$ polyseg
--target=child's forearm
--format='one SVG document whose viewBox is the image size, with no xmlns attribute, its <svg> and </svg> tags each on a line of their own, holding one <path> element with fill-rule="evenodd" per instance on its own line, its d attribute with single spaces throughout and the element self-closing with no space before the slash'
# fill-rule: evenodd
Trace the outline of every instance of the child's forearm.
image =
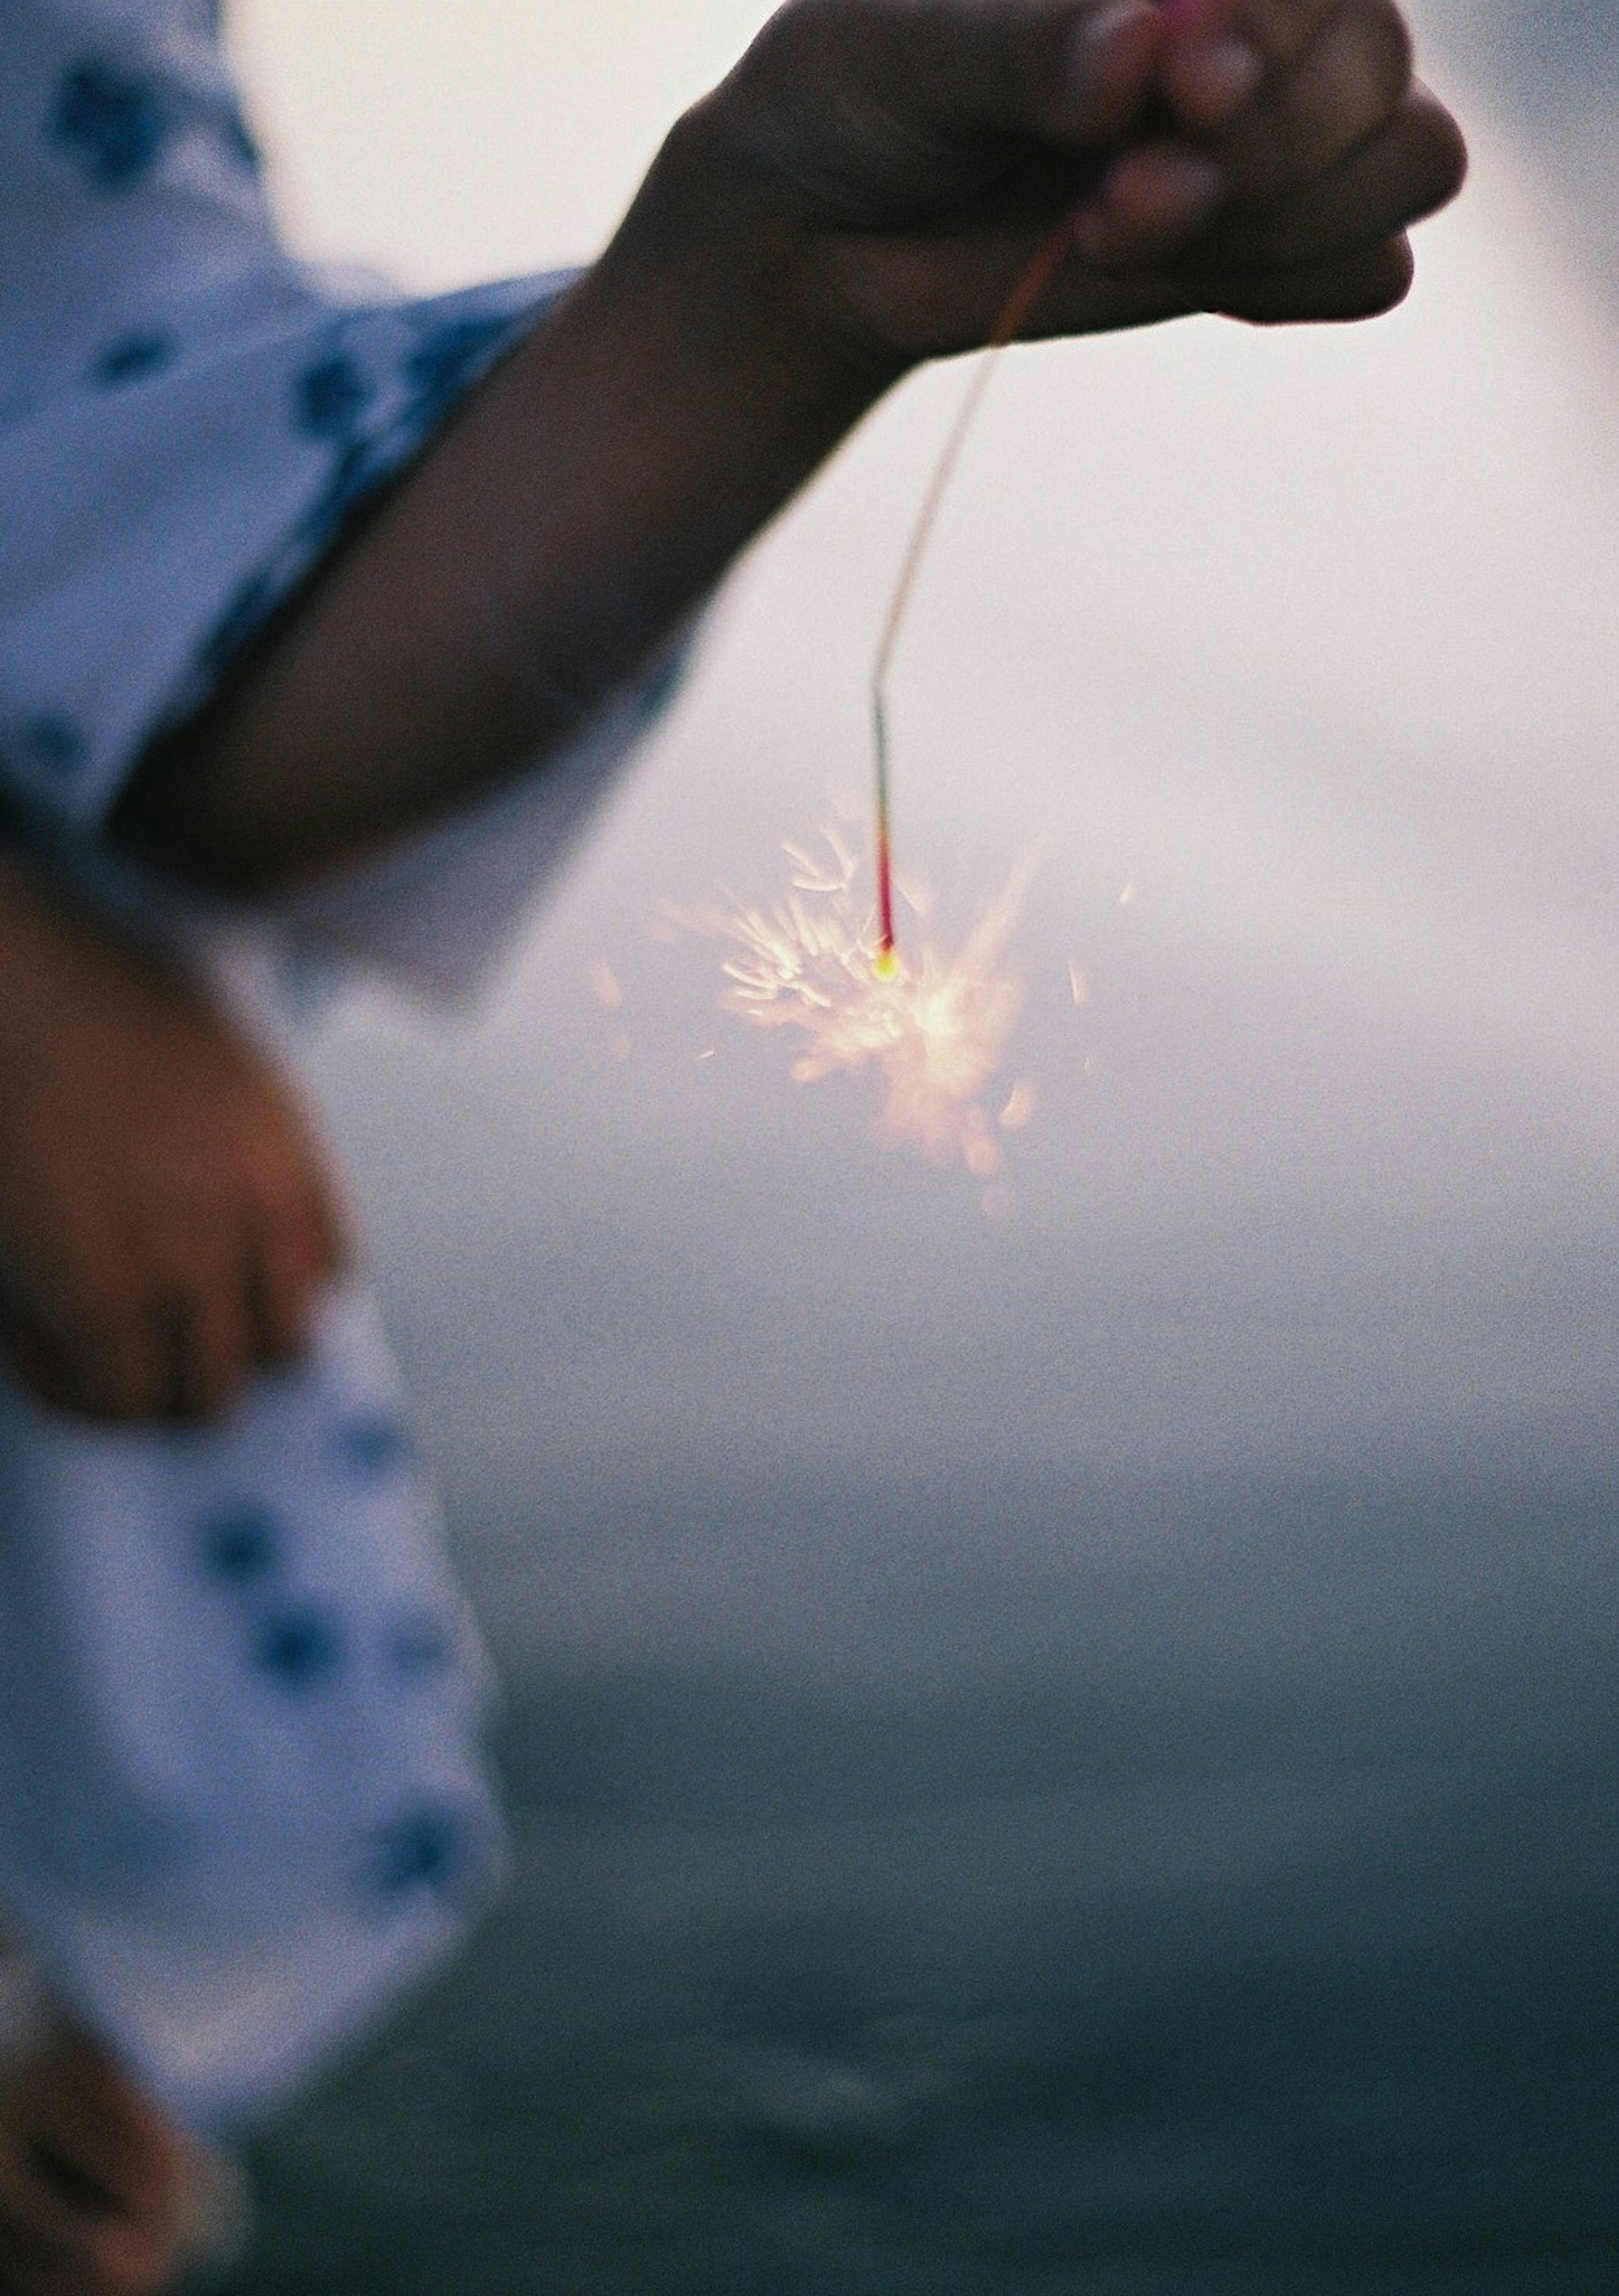
<svg viewBox="0 0 1619 2296">
<path fill-rule="evenodd" d="M 1174 9 L 1068 0 L 801 0 L 782 12 L 727 85 L 681 123 L 602 262 L 473 397 L 458 420 L 261 642 L 218 703 L 139 775 L 116 825 L 204 881 L 235 890 L 271 890 L 406 829 L 539 757 L 641 664 L 881 394 L 917 358 L 981 341 L 1010 282 L 1056 216 L 1080 210 L 1079 247 L 1040 313 L 1049 332 L 1123 326 L 1203 308 L 1268 320 L 1360 316 L 1397 301 L 1410 276 L 1404 226 L 1451 193 L 1461 176 L 1460 141 L 1443 111 L 1411 86 L 1403 27 L 1386 0 L 1180 0 Z"/>
<path fill-rule="evenodd" d="M 719 250 L 696 231 L 669 245 L 658 193 L 602 260 L 486 382 L 406 483 L 385 502 L 265 644 L 223 701 L 137 783 L 126 818 L 198 875 L 236 890 L 272 888 L 403 830 L 544 754 L 656 651 L 746 542 L 815 469 L 887 382 L 868 358 L 812 355 L 774 312 L 765 250 Z"/>
</svg>

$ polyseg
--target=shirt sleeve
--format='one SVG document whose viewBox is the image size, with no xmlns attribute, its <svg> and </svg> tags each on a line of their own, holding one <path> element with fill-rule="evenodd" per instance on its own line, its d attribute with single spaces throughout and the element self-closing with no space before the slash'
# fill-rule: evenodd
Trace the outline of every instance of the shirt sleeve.
<svg viewBox="0 0 1619 2296">
<path fill-rule="evenodd" d="M 198 709 L 276 608 L 302 583 L 374 492 L 423 451 L 466 392 L 565 290 L 571 275 L 555 273 L 423 299 L 335 291 L 282 248 L 259 181 L 256 155 L 218 48 L 216 12 L 192 0 L 123 0 L 116 12 L 78 0 L 8 0 L 0 35 L 0 807 L 53 841 L 87 846 L 153 738 Z M 481 882 L 493 898 L 491 838 L 514 807 L 530 823 L 530 877 L 547 837 L 580 816 L 643 728 L 667 680 L 655 678 L 638 697 L 616 702 L 538 783 L 555 784 L 543 797 L 483 806 Z M 309 904 L 310 932 L 363 953 L 368 937 L 381 963 L 423 932 L 383 931 L 390 885 L 419 907 L 435 870 L 458 871 L 459 898 L 477 889 L 466 835 L 424 836 L 414 854 L 364 876 L 345 922 L 341 896 Z"/>
<path fill-rule="evenodd" d="M 687 644 L 682 636 L 639 681 L 604 706 L 559 753 L 548 755 L 543 766 L 333 878 L 278 903 L 271 918 L 284 951 L 321 971 L 360 967 L 445 1004 L 462 1001 L 480 991 L 617 782 L 625 761 L 655 725 L 683 676 Z"/>
<path fill-rule="evenodd" d="M 271 613 L 312 570 L 367 497 L 428 444 L 462 394 L 546 306 L 546 290 L 526 283 L 353 313 L 317 308 L 274 330 L 210 340 L 141 384 L 66 394 L 0 437 L 0 774 L 23 807 L 76 833 L 95 829 L 152 738 L 199 707 Z"/>
</svg>

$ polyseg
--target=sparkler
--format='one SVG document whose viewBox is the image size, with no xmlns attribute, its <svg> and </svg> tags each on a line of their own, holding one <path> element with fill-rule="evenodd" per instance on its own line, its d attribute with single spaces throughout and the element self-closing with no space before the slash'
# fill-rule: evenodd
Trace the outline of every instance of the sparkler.
<svg viewBox="0 0 1619 2296">
<path fill-rule="evenodd" d="M 1065 221 L 1024 268 L 999 315 L 941 452 L 913 525 L 882 628 L 869 686 L 875 777 L 875 927 L 859 857 L 839 831 L 826 832 L 822 848 L 789 844 L 790 887 L 780 899 L 669 913 L 673 921 L 725 943 L 723 1007 L 757 1027 L 793 1029 L 801 1039 L 790 1071 L 799 1084 L 874 1069 L 887 1087 L 876 1129 L 883 1144 L 916 1149 L 940 1164 L 962 1163 L 975 1178 L 991 1181 L 1002 1164 L 1001 1135 L 1022 1131 L 1032 1113 L 1035 1095 L 1027 1081 L 1015 1082 L 995 1114 L 990 1088 L 1021 1004 L 1021 988 L 1005 962 L 1031 872 L 1022 865 L 954 949 L 924 933 L 910 939 L 904 961 L 899 953 L 891 818 L 891 737 L 887 681 L 926 551 L 950 481 L 1001 351 L 1020 333 L 1071 246 L 1071 227 Z"/>
<path fill-rule="evenodd" d="M 793 1030 L 801 1040 L 790 1069 L 793 1081 L 806 1085 L 840 1073 L 878 1072 L 887 1087 L 876 1129 L 883 1144 L 917 1150 L 940 1165 L 960 1162 L 977 1178 L 993 1178 L 1003 1159 L 999 1134 L 1022 1130 L 1033 1110 L 1032 1086 L 1015 1082 L 993 1116 L 990 1089 L 1021 1004 L 1021 988 L 1004 964 L 1031 871 L 1021 866 L 955 949 L 926 936 L 917 938 L 904 970 L 880 968 L 859 857 L 840 832 L 832 829 L 817 846 L 789 843 L 790 888 L 778 900 L 708 906 L 674 920 L 725 943 L 723 1008 L 757 1027 Z"/>
<path fill-rule="evenodd" d="M 878 936 L 874 966 L 881 977 L 892 980 L 899 971 L 892 884 L 888 677 L 920 571 L 949 487 L 1002 352 L 1022 331 L 1072 246 L 1072 223 L 1065 218 L 1037 251 L 1016 281 L 996 321 L 935 465 L 916 519 L 883 622 L 873 668 L 870 691 L 875 762 L 875 860 L 878 910 Z"/>
</svg>

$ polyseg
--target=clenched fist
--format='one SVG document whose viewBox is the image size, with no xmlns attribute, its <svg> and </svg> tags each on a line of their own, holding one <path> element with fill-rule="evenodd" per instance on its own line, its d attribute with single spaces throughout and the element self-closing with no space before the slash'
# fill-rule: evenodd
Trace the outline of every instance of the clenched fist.
<svg viewBox="0 0 1619 2296">
<path fill-rule="evenodd" d="M 982 343 L 1018 269 L 1064 215 L 1073 221 L 1074 254 L 1038 312 L 1039 333 L 1087 332 L 1206 309 L 1263 322 L 1368 316 L 1400 299 L 1411 278 L 1406 228 L 1453 194 L 1466 169 L 1462 137 L 1442 106 L 1413 82 L 1410 38 L 1393 0 L 788 0 L 724 86 L 684 124 L 717 188 L 774 220 L 785 262 L 808 273 L 807 308 L 895 366 Z"/>
<path fill-rule="evenodd" d="M 676 125 L 611 245 L 553 314 L 475 390 L 454 423 L 246 660 L 211 710 L 148 756 L 112 824 L 210 886 L 257 893 L 331 866 L 528 767 L 647 663 L 748 543 L 912 365 L 983 344 L 1037 253 L 1065 231 L 1070 246 L 1024 328 L 1031 334 L 1092 333 L 1205 310 L 1262 323 L 1365 318 L 1397 303 L 1412 278 L 1407 229 L 1458 190 L 1467 158 L 1455 122 L 1412 78 L 1410 39 L 1393 0 L 787 0 L 725 82 Z"/>
</svg>

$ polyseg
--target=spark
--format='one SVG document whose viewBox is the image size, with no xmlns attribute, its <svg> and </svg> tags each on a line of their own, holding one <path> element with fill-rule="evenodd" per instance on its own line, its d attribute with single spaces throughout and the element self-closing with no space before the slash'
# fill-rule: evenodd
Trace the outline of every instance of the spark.
<svg viewBox="0 0 1619 2296">
<path fill-rule="evenodd" d="M 1028 321 L 1072 248 L 1072 218 L 1065 217 L 1027 260 L 1013 283 L 945 440 L 912 526 L 879 636 L 868 687 L 874 750 L 873 898 L 859 890 L 859 865 L 843 838 L 830 831 L 819 847 L 787 844 L 788 889 L 777 900 L 709 907 L 677 920 L 725 943 L 723 1007 L 755 1026 L 799 1032 L 790 1074 L 801 1085 L 874 1070 L 885 1089 L 875 1135 L 884 1144 L 917 1150 L 940 1165 L 962 1164 L 974 1178 L 993 1185 L 1005 1158 L 999 1131 L 1021 1132 L 1034 1113 L 1034 1091 L 1025 1081 L 1013 1084 L 995 1119 L 986 1105 L 1023 995 L 1006 962 L 1031 871 L 1022 865 L 954 949 L 925 931 L 908 935 L 902 951 L 896 928 L 897 895 L 923 920 L 925 905 L 896 883 L 892 860 L 889 676 L 938 517 L 999 357 Z M 1009 1218 L 1012 1200 L 1006 1190 L 989 1184 L 980 1200 L 990 1218 Z M 1072 977 L 1075 1003 L 1081 1001 L 1077 967 Z"/>
<path fill-rule="evenodd" d="M 1011 1131 L 1027 1123 L 1034 1104 L 1031 1087 L 1016 1083 L 1004 1099 L 992 1092 L 1004 1050 L 1022 1004 L 1022 988 L 1007 963 L 1030 874 L 1019 868 L 954 947 L 930 932 L 908 935 L 903 952 L 885 944 L 881 921 L 862 885 L 860 863 L 835 829 L 815 849 L 789 845 L 787 888 L 777 898 L 711 904 L 676 920 L 723 944 L 721 1008 L 755 1027 L 793 1032 L 792 1078 L 801 1086 L 867 1072 L 880 1080 L 883 1095 L 875 1129 L 883 1145 L 916 1151 L 941 1166 L 960 1164 L 977 1179 L 991 1180 L 1002 1167 L 1003 1149 L 990 1106 L 1002 1098 L 999 1124 Z"/>
<path fill-rule="evenodd" d="M 1026 1129 L 1032 1119 L 1038 1103 L 1038 1096 L 1032 1085 L 1026 1079 L 1019 1079 L 1014 1085 L 999 1114 L 999 1122 L 1004 1132 L 1015 1133 Z"/>
<path fill-rule="evenodd" d="M 881 630 L 871 674 L 869 698 L 874 750 L 874 861 L 877 904 L 875 970 L 888 981 L 899 978 L 892 861 L 891 746 L 888 681 L 925 557 L 951 482 L 1002 355 L 1021 332 L 1073 249 L 1073 218 L 1065 215 L 1036 250 L 1013 281 L 947 434 L 913 523 Z"/>
<path fill-rule="evenodd" d="M 597 959 L 589 966 L 588 978 L 593 992 L 604 1011 L 611 1013 L 620 1010 L 624 1001 L 622 988 L 610 964 L 604 959 Z"/>
</svg>

